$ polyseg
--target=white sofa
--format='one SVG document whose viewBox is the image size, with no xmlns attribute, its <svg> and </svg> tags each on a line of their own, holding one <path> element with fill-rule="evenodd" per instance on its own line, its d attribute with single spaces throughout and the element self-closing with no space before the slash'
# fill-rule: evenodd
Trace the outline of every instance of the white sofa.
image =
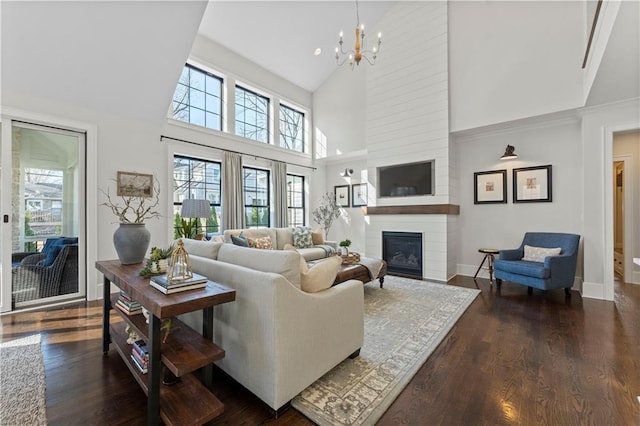
<svg viewBox="0 0 640 426">
<path fill-rule="evenodd" d="M 273 248 L 277 250 L 283 250 L 286 244 L 293 245 L 293 229 L 289 227 L 287 228 L 270 228 L 248 229 L 235 229 L 225 230 L 223 236 L 224 242 L 231 243 L 231 235 L 237 237 L 241 234 L 248 238 L 256 238 L 269 237 L 273 244 Z M 314 243 L 314 247 L 304 248 L 299 248 L 298 251 L 308 262 L 321 259 L 327 257 L 328 253 L 326 248 L 321 246 L 329 246 L 335 251 L 337 245 L 335 241 L 324 241 L 322 231 L 323 230 L 319 229 L 312 232 L 312 236 Z"/>
<path fill-rule="evenodd" d="M 278 250 L 262 250 L 206 241 L 182 240 L 190 256 L 193 271 L 236 290 L 236 301 L 214 307 L 214 342 L 226 351 L 225 358 L 217 362 L 218 366 L 277 412 L 295 396 L 350 355 L 356 355 L 363 343 L 364 329 L 364 303 L 362 281 L 351 280 L 317 293 L 306 293 L 300 289 L 300 254 L 294 251 Z M 201 332 L 201 314 L 191 313 L 180 318 L 193 328 Z"/>
</svg>

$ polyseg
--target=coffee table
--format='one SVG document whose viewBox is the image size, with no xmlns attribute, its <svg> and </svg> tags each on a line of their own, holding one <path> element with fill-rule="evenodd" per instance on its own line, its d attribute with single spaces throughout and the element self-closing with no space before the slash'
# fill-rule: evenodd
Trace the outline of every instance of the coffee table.
<svg viewBox="0 0 640 426">
<path fill-rule="evenodd" d="M 380 288 L 383 288 L 384 278 L 387 272 L 387 263 L 383 261 L 383 265 L 377 277 L 373 278 L 370 277 L 369 270 L 363 265 L 355 263 L 353 264 L 343 264 L 340 269 L 337 275 L 333 285 L 336 285 L 351 279 L 360 280 L 365 284 L 374 280 L 377 278 L 380 284 Z"/>
</svg>

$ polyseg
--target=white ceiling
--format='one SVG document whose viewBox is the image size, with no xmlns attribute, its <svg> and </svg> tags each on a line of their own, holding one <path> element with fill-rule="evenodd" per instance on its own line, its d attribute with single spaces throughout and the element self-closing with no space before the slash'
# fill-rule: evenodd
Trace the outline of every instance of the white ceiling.
<svg viewBox="0 0 640 426">
<path fill-rule="evenodd" d="M 353 46 L 356 23 L 356 6 L 354 1 L 221 1 L 210 1 L 198 31 L 201 35 L 218 43 L 291 82 L 311 92 L 315 91 L 336 69 L 335 52 L 340 31 L 344 32 L 345 50 Z M 359 4 L 360 23 L 365 25 L 367 36 L 364 40 L 373 43 L 379 30 L 383 33 L 383 43 L 380 54 L 384 54 L 384 28 L 376 29 L 376 24 L 395 2 L 385 1 L 361 0 Z M 312 52 L 319 47 L 323 50 L 320 56 L 314 56 Z"/>
</svg>

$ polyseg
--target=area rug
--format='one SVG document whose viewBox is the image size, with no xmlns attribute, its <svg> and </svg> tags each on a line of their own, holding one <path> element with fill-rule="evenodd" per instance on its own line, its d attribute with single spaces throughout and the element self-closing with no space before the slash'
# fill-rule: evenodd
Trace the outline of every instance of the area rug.
<svg viewBox="0 0 640 426">
<path fill-rule="evenodd" d="M 433 283 L 391 276 L 386 276 L 383 290 L 374 285 L 365 285 L 365 329 L 364 344 L 358 358 L 345 360 L 297 396 L 292 402 L 292 406 L 318 425 L 372 425 L 379 419 L 443 339 L 479 293 L 479 290 Z"/>
<path fill-rule="evenodd" d="M 45 400 L 45 373 L 43 357 L 41 350 L 41 334 L 34 335 L 0 344 L 0 425 L 47 425 Z"/>
</svg>

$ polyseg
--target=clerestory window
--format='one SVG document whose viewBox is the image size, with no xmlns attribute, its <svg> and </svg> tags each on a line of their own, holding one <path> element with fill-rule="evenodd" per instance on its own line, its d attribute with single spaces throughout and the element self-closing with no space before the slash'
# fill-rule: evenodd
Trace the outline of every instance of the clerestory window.
<svg viewBox="0 0 640 426">
<path fill-rule="evenodd" d="M 170 114 L 172 118 L 193 124 L 216 130 L 222 130 L 222 91 L 223 79 L 215 75 L 195 67 L 187 63 L 184 67 L 173 97 L 172 108 Z"/>
</svg>

